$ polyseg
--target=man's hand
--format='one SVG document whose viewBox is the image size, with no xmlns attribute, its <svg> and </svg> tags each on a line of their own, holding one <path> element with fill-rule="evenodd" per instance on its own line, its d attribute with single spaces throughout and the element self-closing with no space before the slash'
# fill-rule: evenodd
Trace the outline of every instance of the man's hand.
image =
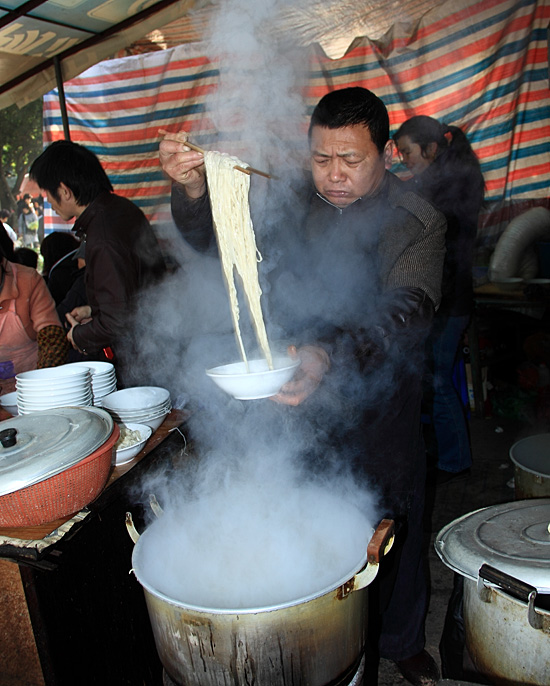
<svg viewBox="0 0 550 686">
<path fill-rule="evenodd" d="M 66 318 L 71 327 L 67 334 L 67 338 L 74 349 L 79 352 L 84 353 L 75 343 L 73 337 L 73 329 L 80 324 L 84 324 L 91 320 L 91 306 L 84 305 L 73 309 L 70 313 L 66 313 Z"/>
<path fill-rule="evenodd" d="M 192 150 L 185 145 L 187 134 L 183 133 L 169 133 L 161 129 L 159 133 L 165 135 L 159 146 L 159 158 L 162 169 L 171 179 L 184 186 L 188 197 L 195 199 L 203 196 L 206 191 L 206 184 L 203 154 Z"/>
<path fill-rule="evenodd" d="M 91 319 L 91 307 L 87 305 L 83 305 L 75 308 L 69 313 L 66 314 L 66 317 L 70 324 L 77 323 L 85 323 Z M 70 321 L 74 318 L 74 322 Z"/>
<path fill-rule="evenodd" d="M 299 405 L 311 395 L 319 385 L 330 366 L 329 356 L 323 348 L 316 346 L 309 345 L 298 349 L 294 346 L 289 346 L 288 355 L 294 358 L 298 357 L 301 361 L 301 365 L 299 366 L 293 379 L 284 385 L 276 396 L 270 398 L 277 403 L 295 406 Z"/>
</svg>

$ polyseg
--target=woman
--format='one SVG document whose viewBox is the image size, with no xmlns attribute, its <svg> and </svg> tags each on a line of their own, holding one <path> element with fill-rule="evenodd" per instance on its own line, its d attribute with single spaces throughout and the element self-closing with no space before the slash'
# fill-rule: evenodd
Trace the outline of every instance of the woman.
<svg viewBox="0 0 550 686">
<path fill-rule="evenodd" d="M 81 242 L 71 233 L 64 231 L 55 231 L 44 238 L 41 244 L 40 251 L 43 257 L 43 267 L 42 272 L 51 293 L 57 305 L 63 300 L 78 275 L 78 265 L 75 256 Z"/>
<path fill-rule="evenodd" d="M 465 135 L 458 127 L 445 125 L 429 116 L 415 116 L 403 123 L 393 138 L 404 163 L 414 176 L 409 182 L 410 189 L 430 201 L 444 213 L 447 219 L 446 250 L 442 286 L 442 302 L 434 320 L 433 330 L 428 341 L 428 358 L 431 362 L 433 405 L 431 412 L 437 450 L 437 483 L 443 483 L 458 476 L 467 475 L 472 462 L 469 437 L 463 406 L 453 383 L 453 370 L 463 335 L 471 317 L 473 302 L 473 285 L 472 281 L 473 249 L 477 230 L 478 216 L 483 203 L 485 185 L 479 162 Z"/>
<path fill-rule="evenodd" d="M 0 396 L 15 389 L 15 375 L 21 372 L 38 368 L 56 366 L 66 362 L 68 350 L 68 342 L 55 309 L 55 304 L 42 277 L 35 269 L 13 262 L 13 245 L 0 222 Z"/>
</svg>

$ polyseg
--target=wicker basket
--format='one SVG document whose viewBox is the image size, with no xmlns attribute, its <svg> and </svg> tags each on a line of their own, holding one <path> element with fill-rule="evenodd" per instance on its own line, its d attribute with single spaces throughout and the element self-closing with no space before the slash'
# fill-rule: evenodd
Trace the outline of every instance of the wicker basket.
<svg viewBox="0 0 550 686">
<path fill-rule="evenodd" d="M 93 501 L 99 494 L 106 484 L 111 468 L 114 463 L 115 445 L 121 433 L 118 425 L 114 424 L 113 433 L 102 446 L 73 466 L 40 482 L 13 492 L 0 496 L 0 527 L 38 526 L 75 513 Z"/>
</svg>

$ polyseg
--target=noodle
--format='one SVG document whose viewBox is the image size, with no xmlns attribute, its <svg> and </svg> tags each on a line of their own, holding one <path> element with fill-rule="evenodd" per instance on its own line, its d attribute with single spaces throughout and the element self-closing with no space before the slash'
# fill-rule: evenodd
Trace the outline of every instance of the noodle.
<svg viewBox="0 0 550 686">
<path fill-rule="evenodd" d="M 204 156 L 212 214 L 221 263 L 229 297 L 233 322 L 241 356 L 247 365 L 247 360 L 239 324 L 240 313 L 234 275 L 235 270 L 240 277 L 257 340 L 270 369 L 272 369 L 272 358 L 262 313 L 260 300 L 262 292 L 259 284 L 257 264 L 262 259 L 257 247 L 249 208 L 248 197 L 251 177 L 234 169 L 235 164 L 242 167 L 248 166 L 234 157 L 214 151 L 206 151 Z"/>
</svg>

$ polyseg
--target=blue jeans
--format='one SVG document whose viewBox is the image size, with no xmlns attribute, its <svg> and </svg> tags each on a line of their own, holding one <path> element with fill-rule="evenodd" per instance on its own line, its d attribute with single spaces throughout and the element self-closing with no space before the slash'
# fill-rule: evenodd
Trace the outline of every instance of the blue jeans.
<svg viewBox="0 0 550 686">
<path fill-rule="evenodd" d="M 469 468 L 472 463 L 469 435 L 464 406 L 453 382 L 453 371 L 463 333 L 469 322 L 469 315 L 462 316 L 436 317 L 432 331 L 428 341 L 428 354 L 431 355 L 433 404 L 431 411 L 431 417 L 437 448 L 437 469 L 455 473 Z"/>
</svg>

